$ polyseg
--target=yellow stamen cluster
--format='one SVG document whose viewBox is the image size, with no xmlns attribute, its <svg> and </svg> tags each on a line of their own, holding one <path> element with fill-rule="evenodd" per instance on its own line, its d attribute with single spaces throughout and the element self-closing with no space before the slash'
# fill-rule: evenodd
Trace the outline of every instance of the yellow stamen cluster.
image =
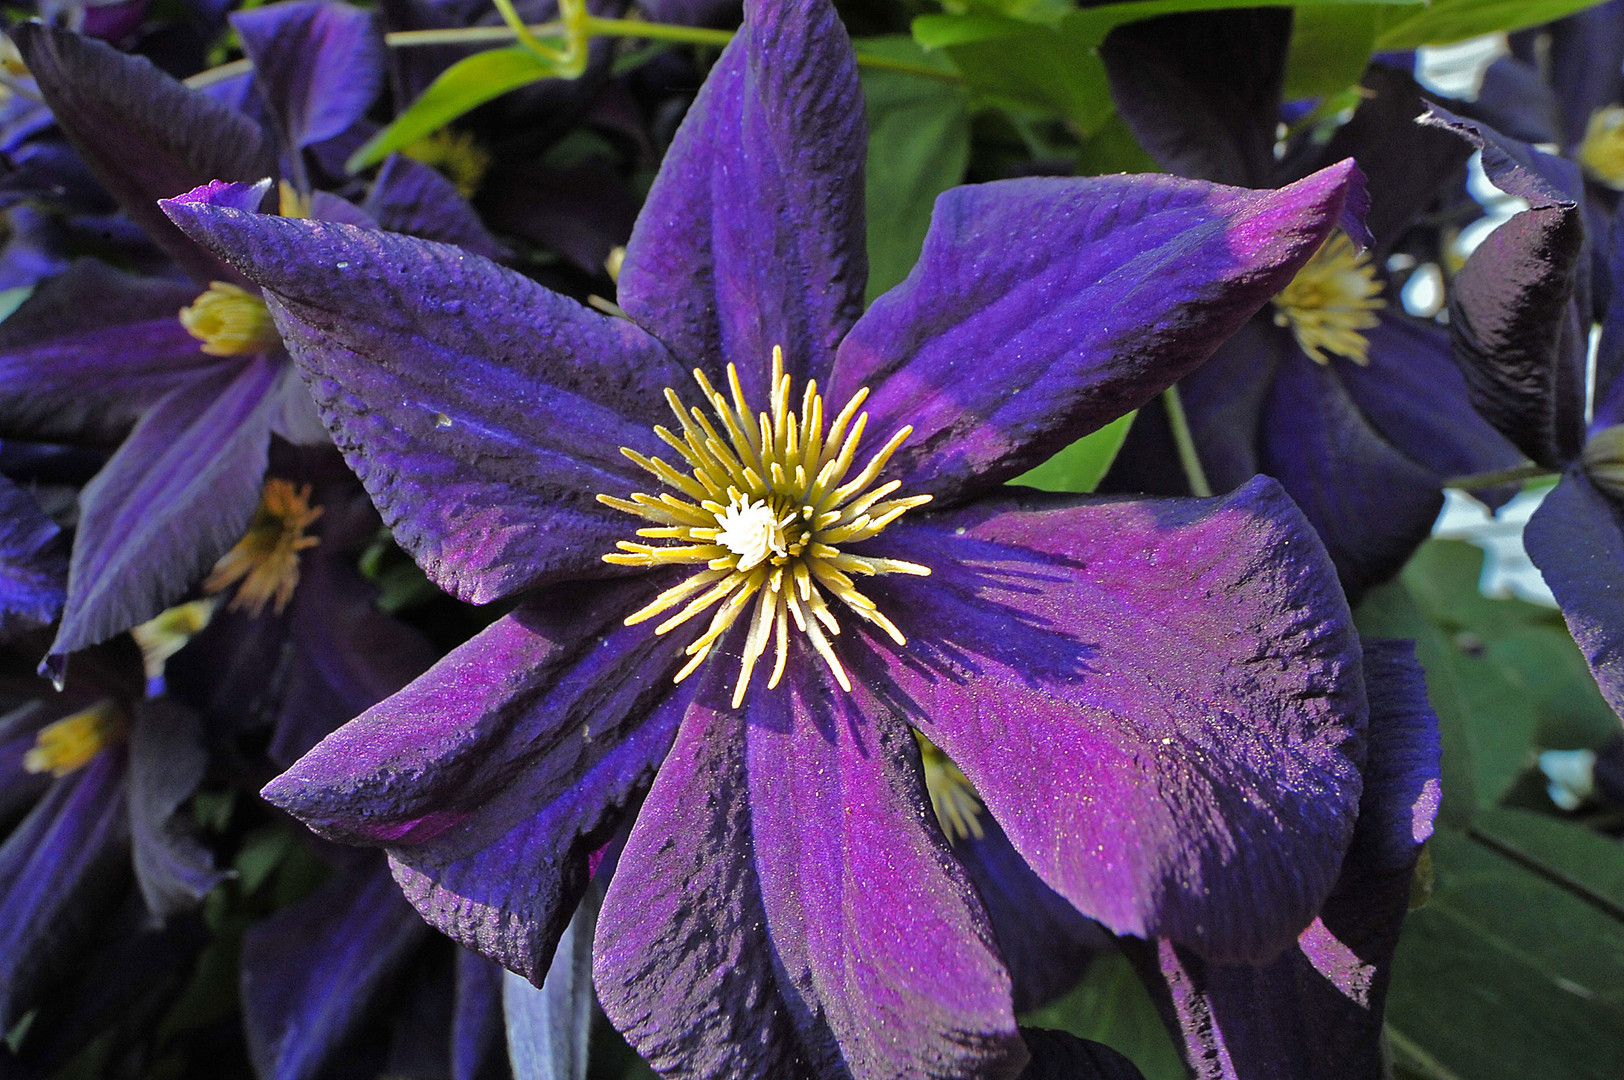
<svg viewBox="0 0 1624 1080">
<path fill-rule="evenodd" d="M 234 356 L 267 351 L 279 342 L 279 336 L 263 298 L 230 283 L 215 280 L 192 304 L 179 312 L 179 320 L 188 333 L 202 342 L 201 351 L 214 356 Z"/>
<path fill-rule="evenodd" d="M 1348 235 L 1336 231 L 1273 301 L 1275 325 L 1290 328 L 1300 347 L 1319 365 L 1329 364 L 1327 352 L 1344 357 L 1362 366 L 1368 365 L 1368 340 L 1361 331 L 1378 326 L 1379 318 L 1373 313 L 1387 305 L 1381 297 L 1382 283 L 1377 280 L 1368 253 L 1357 251 Z"/>
<path fill-rule="evenodd" d="M 754 413 L 746 401 L 733 364 L 727 370 L 731 402 L 697 369 L 695 377 L 721 428 L 717 428 L 699 407 L 687 408 L 671 388 L 665 396 L 680 425 L 680 435 L 658 426 L 654 433 L 680 455 L 690 474 L 626 448 L 623 454 L 679 494 L 598 496 L 600 502 L 657 524 L 637 531 L 640 537 L 677 542 L 669 547 L 622 541 L 604 561 L 627 566 L 693 565 L 705 567 L 624 620 L 632 626 L 689 601 L 655 629 L 663 635 L 719 603 L 707 629 L 685 650 L 692 660 L 675 676 L 678 683 L 694 672 L 754 598 L 733 705 L 739 707 L 756 664 L 773 638 L 776 657 L 768 688 L 777 687 L 786 667 L 790 621 L 806 637 L 844 689 L 852 686 L 828 639 L 840 630 L 824 594 L 828 593 L 902 645 L 906 638 L 855 585 L 852 577 L 896 573 L 925 576 L 930 569 L 911 562 L 843 553 L 838 546 L 871 539 L 930 495 L 888 499 L 901 484 L 894 480 L 873 487 L 883 467 L 913 429 L 904 426 L 849 480 L 868 414 L 858 412 L 868 392 L 860 389 L 825 431 L 823 402 L 813 381 L 804 390 L 799 414 L 790 411 L 790 379 L 783 371 L 782 349 L 774 347 L 769 412 Z"/>
<path fill-rule="evenodd" d="M 985 835 L 979 819 L 983 806 L 968 778 L 944 753 L 922 734 L 914 731 L 920 750 L 927 790 L 936 816 L 944 833 L 952 843 L 971 838 L 980 839 Z"/>
<path fill-rule="evenodd" d="M 452 182 L 464 198 L 471 198 L 478 190 L 492 162 L 492 155 L 470 133 L 449 128 L 440 128 L 434 132 L 409 143 L 400 149 L 403 154 L 436 169 Z"/>
<path fill-rule="evenodd" d="M 59 778 L 80 769 L 104 748 L 122 740 L 128 732 L 128 721 L 122 709 L 111 700 L 104 700 L 45 726 L 37 733 L 35 745 L 25 753 L 22 764 L 26 772 L 38 774 L 46 771 Z"/>
<path fill-rule="evenodd" d="M 1624 107 L 1614 105 L 1600 109 L 1593 113 L 1588 122 L 1585 134 L 1577 153 L 1578 160 L 1585 173 L 1596 182 L 1616 190 L 1624 190 Z"/>
<path fill-rule="evenodd" d="M 245 536 L 217 562 L 203 587 L 208 593 L 220 592 L 238 581 L 242 582 L 230 606 L 231 610 L 246 609 L 257 617 L 273 598 L 279 615 L 291 599 L 299 580 L 299 553 L 319 544 L 319 538 L 304 535 L 304 530 L 322 515 L 323 508 L 309 506 L 311 485 L 296 490 L 287 480 L 271 479 L 265 483 L 259 508 Z"/>
</svg>

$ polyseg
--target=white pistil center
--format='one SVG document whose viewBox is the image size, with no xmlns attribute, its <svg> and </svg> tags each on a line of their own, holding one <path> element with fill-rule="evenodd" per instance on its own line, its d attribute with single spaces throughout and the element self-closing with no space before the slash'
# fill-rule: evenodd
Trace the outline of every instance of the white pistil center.
<svg viewBox="0 0 1624 1080">
<path fill-rule="evenodd" d="M 630 626 L 688 601 L 655 629 L 661 635 L 715 606 L 708 629 L 685 649 L 691 660 L 676 676 L 678 683 L 692 673 L 754 600 L 732 705 L 740 706 L 755 665 L 772 641 L 776 658 L 768 689 L 778 685 L 787 664 L 789 623 L 805 636 L 845 690 L 852 686 L 828 639 L 841 630 L 824 596 L 828 593 L 902 645 L 905 637 L 854 584 L 853 575 L 930 574 L 927 567 L 899 560 L 851 554 L 839 546 L 872 538 L 930 495 L 888 499 L 901 485 L 895 480 L 873 486 L 887 461 L 912 431 L 908 426 L 897 433 L 849 479 L 868 415 L 857 412 L 868 392 L 861 389 L 825 429 L 823 402 L 814 382 L 806 386 L 799 414 L 790 410 L 790 379 L 783 371 L 782 350 L 774 347 L 769 413 L 750 410 L 733 366 L 727 368 L 731 402 L 698 371 L 694 374 L 721 430 L 698 408 L 687 408 L 669 388 L 665 396 L 680 424 L 681 435 L 657 426 L 654 433 L 681 456 L 689 473 L 625 448 L 622 453 L 678 494 L 598 495 L 599 502 L 655 523 L 637 531 L 640 537 L 678 541 L 668 547 L 622 541 L 604 561 L 627 566 L 691 565 L 702 568 L 625 620 Z"/>
</svg>

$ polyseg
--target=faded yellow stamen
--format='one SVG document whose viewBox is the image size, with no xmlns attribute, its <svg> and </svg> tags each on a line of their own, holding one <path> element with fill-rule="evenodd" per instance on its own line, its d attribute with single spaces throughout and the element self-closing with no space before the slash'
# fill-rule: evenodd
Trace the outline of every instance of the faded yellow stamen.
<svg viewBox="0 0 1624 1080">
<path fill-rule="evenodd" d="M 928 793 L 935 813 L 944 833 L 952 843 L 971 838 L 981 839 L 985 833 L 978 819 L 984 807 L 965 774 L 932 742 L 916 730 L 914 734 L 919 746 Z"/>
<path fill-rule="evenodd" d="M 201 351 L 216 356 L 233 356 L 266 351 L 281 340 L 262 297 L 227 282 L 215 281 L 192 304 L 179 312 L 179 320 L 188 333 L 202 342 Z"/>
<path fill-rule="evenodd" d="M 1588 122 L 1585 134 L 1577 153 L 1579 163 L 1587 175 L 1598 183 L 1616 190 L 1624 190 L 1624 107 L 1614 105 L 1600 109 L 1593 113 Z"/>
<path fill-rule="evenodd" d="M 145 674 L 149 680 L 160 678 L 164 673 L 166 661 L 186 645 L 190 638 L 203 630 L 211 620 L 217 601 L 210 599 L 202 599 L 178 605 L 167 609 L 152 619 L 133 628 L 129 631 L 142 651 Z"/>
<path fill-rule="evenodd" d="M 1336 231 L 1273 301 L 1276 325 L 1290 328 L 1300 347 L 1319 365 L 1329 364 L 1327 353 L 1342 356 L 1362 366 L 1368 365 L 1368 340 L 1361 331 L 1378 326 L 1379 320 L 1374 312 L 1387 305 L 1381 296 L 1382 284 L 1376 277 L 1368 253 L 1357 251 L 1348 235 Z"/>
<path fill-rule="evenodd" d="M 911 562 L 843 553 L 837 546 L 871 539 L 909 510 L 930 501 L 930 495 L 888 499 L 900 484 L 894 481 L 870 488 L 912 428 L 904 427 L 849 479 L 868 416 L 859 409 L 868 392 L 860 389 L 825 431 L 823 402 L 814 382 L 805 387 L 799 414 L 790 410 L 790 377 L 783 372 L 782 349 L 774 347 L 768 412 L 754 413 L 746 401 L 735 367 L 729 364 L 726 396 L 696 369 L 695 376 L 716 422 L 698 408 L 686 407 L 672 389 L 665 392 L 680 429 L 655 428 L 655 434 L 680 456 L 688 472 L 628 449 L 623 454 L 679 494 L 598 496 L 599 502 L 654 523 L 637 535 L 674 542 L 663 546 L 622 541 L 604 561 L 629 566 L 691 565 L 705 567 L 626 619 L 630 626 L 684 605 L 655 628 L 662 635 L 715 607 L 708 628 L 685 650 L 692 659 L 676 676 L 678 683 L 697 669 L 719 639 L 752 606 L 732 706 L 740 706 L 756 664 L 771 646 L 775 658 L 768 689 L 778 686 L 787 664 L 789 625 L 804 635 L 845 690 L 852 686 L 829 641 L 840 627 L 824 596 L 828 593 L 902 645 L 906 638 L 853 583 L 852 575 L 903 574 L 927 576 L 930 569 Z"/>
<path fill-rule="evenodd" d="M 1581 455 L 1586 472 L 1593 483 L 1615 497 L 1624 496 L 1624 425 L 1614 425 L 1598 431 L 1587 440 Z"/>
<path fill-rule="evenodd" d="M 103 699 L 95 704 L 45 726 L 37 733 L 35 744 L 23 757 L 23 768 L 30 773 L 48 773 L 60 777 L 82 768 L 102 749 L 123 740 L 128 730 L 128 721 L 122 709 L 110 699 Z"/>
<path fill-rule="evenodd" d="M 492 160 L 492 154 L 480 144 L 471 133 L 448 128 L 440 128 L 434 132 L 413 141 L 402 147 L 401 153 L 436 169 L 449 179 L 466 199 L 477 193 Z"/>
<path fill-rule="evenodd" d="M 279 207 L 278 212 L 282 217 L 307 219 L 313 217 L 313 195 L 302 193 L 291 183 L 285 179 L 278 182 Z"/>
<path fill-rule="evenodd" d="M 283 612 L 299 582 L 299 553 L 319 544 L 319 538 L 304 535 L 304 530 L 322 515 L 323 508 L 309 506 L 310 484 L 297 491 L 287 480 L 269 479 L 263 489 L 261 503 L 245 536 L 217 562 L 203 588 L 208 593 L 220 592 L 238 581 L 242 582 L 229 608 L 247 610 L 256 617 L 274 597 L 276 613 Z"/>
</svg>

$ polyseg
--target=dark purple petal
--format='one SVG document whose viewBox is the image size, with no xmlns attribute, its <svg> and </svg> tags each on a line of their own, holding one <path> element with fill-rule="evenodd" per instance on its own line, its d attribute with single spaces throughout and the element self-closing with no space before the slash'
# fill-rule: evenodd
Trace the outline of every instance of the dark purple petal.
<svg viewBox="0 0 1624 1080">
<path fill-rule="evenodd" d="M 429 936 L 428 929 L 401 897 L 380 859 L 368 866 L 351 870 L 308 897 L 249 928 L 242 941 L 241 978 L 244 1024 L 256 1073 L 267 1080 L 309 1080 L 322 1074 L 336 1050 L 353 1035 L 372 1007 L 395 986 L 395 977 L 415 947 Z"/>
<path fill-rule="evenodd" d="M 1524 541 L 1530 555 L 1557 599 L 1571 632 L 1587 660 L 1606 701 L 1624 716 L 1624 519 L 1616 503 L 1594 485 L 1581 471 L 1573 470 L 1549 492 L 1525 528 Z"/>
<path fill-rule="evenodd" d="M 203 742 L 202 726 L 195 714 L 176 702 L 164 698 L 136 703 L 129 752 L 129 807 L 133 862 L 140 891 L 156 922 L 192 909 L 228 874 L 215 868 L 211 854 L 198 840 L 189 815 L 177 812 L 190 799 L 208 768 L 208 752 Z"/>
<path fill-rule="evenodd" d="M 501 230 L 556 250 L 591 274 L 601 274 L 614 246 L 626 244 L 638 215 L 640 200 L 614 163 L 603 157 L 593 157 L 563 168 L 537 162 L 495 171 L 482 188 L 478 199 L 484 216 Z"/>
<path fill-rule="evenodd" d="M 1216 491 L 1232 490 L 1261 471 L 1259 434 L 1264 428 L 1264 415 L 1277 371 L 1283 364 L 1300 363 L 1305 359 L 1288 334 L 1281 332 L 1264 314 L 1247 321 L 1230 339 L 1221 344 L 1211 359 L 1180 381 L 1179 386 L 1188 421 L 1205 474 Z"/>
<path fill-rule="evenodd" d="M 150 619 L 174 601 L 241 538 L 258 503 L 266 462 L 272 395 L 282 363 L 256 356 L 246 364 L 196 377 L 151 409 L 81 495 L 81 514 L 72 554 L 67 605 L 51 656 L 56 659 Z"/>
<path fill-rule="evenodd" d="M 1185 1053 L 1195 1075 L 1203 1080 L 1379 1080 L 1383 1077 L 1382 1016 L 1393 953 L 1408 904 L 1412 872 L 1432 825 L 1439 801 L 1439 744 L 1436 717 L 1427 701 L 1425 681 L 1408 643 L 1374 642 L 1365 648 L 1365 662 L 1370 695 L 1370 753 L 1356 834 L 1336 886 L 1319 917 L 1300 935 L 1297 946 L 1267 966 L 1209 963 L 1191 951 L 1165 942 L 1139 950 L 1143 961 L 1156 952 L 1152 984 L 1183 1037 Z"/>
<path fill-rule="evenodd" d="M 625 319 L 606 318 L 503 268 L 454 247 L 343 226 L 170 203 L 170 210 L 190 233 L 229 257 L 269 291 L 280 331 L 311 386 L 324 419 L 399 542 L 444 589 L 478 604 L 551 580 L 604 574 L 601 556 L 626 534 L 625 515 L 596 503 L 595 493 L 642 490 L 650 479 L 620 453 L 621 446 L 658 453 L 651 426 L 668 412 L 661 391 L 692 384 L 659 343 Z"/>
<path fill-rule="evenodd" d="M 122 438 L 145 410 L 210 368 L 222 369 L 234 363 L 207 354 L 178 321 L 178 312 L 197 297 L 196 287 L 131 276 L 86 258 L 44 284 L 0 326 L 0 431 L 7 436 L 109 444 Z"/>
<path fill-rule="evenodd" d="M 938 827 L 923 787 L 918 747 L 911 732 L 880 702 L 839 692 L 818 660 L 805 649 L 785 679 L 787 690 L 756 694 L 750 702 L 745 733 L 751 855 L 772 940 L 774 971 L 792 1020 L 821 1075 L 869 1078 L 902 1076 L 1005 1077 L 1017 1075 L 1027 1057 L 1015 1030 L 1010 981 L 982 904 Z M 641 865 L 623 856 L 611 888 L 638 874 Z M 688 849 L 694 837 L 684 830 L 665 840 Z"/>
<path fill-rule="evenodd" d="M 696 704 L 679 732 L 640 811 L 605 898 L 595 943 L 594 980 L 604 1013 L 650 1065 L 663 1074 L 706 1080 L 751 1076 L 806 1080 L 822 1075 L 817 1057 L 837 1049 L 826 1042 L 814 1047 L 803 1046 L 786 997 L 791 991 L 773 958 L 775 929 L 769 929 L 752 847 L 751 801 L 745 769 L 746 720 L 736 711 Z M 711 684 L 703 698 L 709 703 L 727 693 L 716 664 L 696 676 Z M 820 847 L 835 838 L 819 837 Z"/>
<path fill-rule="evenodd" d="M 1177 14 L 1114 28 L 1099 49 L 1118 112 L 1140 143 L 1166 171 L 1183 176 L 1248 187 L 1271 187 L 1292 13 L 1282 8 Z"/>
<path fill-rule="evenodd" d="M 104 906 L 122 887 L 128 829 L 124 808 L 125 768 L 122 750 L 104 750 L 79 771 L 60 779 L 0 847 L 0 1025 L 10 1030 L 32 1005 L 42 984 L 67 972 L 90 943 L 90 934 Z"/>
<path fill-rule="evenodd" d="M 35 747 L 38 733 L 46 725 L 67 715 L 56 703 L 33 699 L 0 716 L 0 822 L 9 823 L 19 819 L 51 785 L 52 779 L 48 773 L 30 773 L 24 769 L 24 757 Z"/>
<path fill-rule="evenodd" d="M 285 149 L 295 156 L 303 148 L 339 135 L 361 119 L 383 86 L 385 47 L 371 13 L 342 3 L 300 0 L 236 12 L 229 19 L 252 66 L 259 93 L 270 106 Z"/>
<path fill-rule="evenodd" d="M 891 466 L 906 490 L 956 500 L 988 489 L 1041 462 L 1068 443 L 1139 406 L 1195 367 L 1293 277 L 1330 232 L 1359 179 L 1352 162 L 1343 162 L 1280 191 L 1251 191 L 1162 176 L 1021 179 L 954 189 L 939 197 L 921 260 L 906 280 L 874 303 L 841 347 L 830 397 L 841 402 L 864 384 L 874 389 L 867 406 L 871 429 L 884 438 L 907 423 L 915 430 Z"/>
<path fill-rule="evenodd" d="M 1471 115 L 1484 121 L 1506 136 L 1523 142 L 1561 144 L 1561 110 L 1558 98 L 1546 81 L 1538 63 L 1512 56 L 1501 56 L 1485 69 L 1477 98 L 1470 106 Z"/>
<path fill-rule="evenodd" d="M 194 203 L 226 207 L 243 211 L 260 212 L 272 187 L 272 180 L 267 177 L 254 183 L 214 181 L 175 197 L 174 201 L 189 204 Z"/>
<path fill-rule="evenodd" d="M 42 628 L 50 624 L 60 611 L 65 597 L 67 568 L 64 545 L 58 541 L 60 530 L 27 492 L 0 477 L 0 642 L 27 630 Z"/>
<path fill-rule="evenodd" d="M 1067 1032 L 1023 1027 L 1021 1033 L 1031 1054 L 1031 1061 L 1018 1080 L 1143 1080 L 1143 1075 L 1129 1059 L 1105 1045 L 1076 1037 Z"/>
<path fill-rule="evenodd" d="M 1390 444 L 1359 409 L 1341 378 L 1341 366 L 1318 365 L 1298 351 L 1279 365 L 1259 433 L 1261 469 L 1279 480 L 1324 541 L 1346 590 L 1355 595 L 1396 572 L 1428 534 L 1443 504 L 1441 478 Z"/>
<path fill-rule="evenodd" d="M 1575 146 L 1582 138 L 1591 115 L 1597 108 L 1618 103 L 1624 96 L 1624 9 L 1614 0 L 1596 5 L 1550 24 L 1549 65 L 1551 84 L 1561 98 L 1563 127 L 1559 143 L 1565 147 Z"/>
<path fill-rule="evenodd" d="M 501 258 L 505 253 L 502 246 L 490 233 L 453 184 L 431 167 L 401 155 L 392 155 L 381 168 L 362 208 L 385 229 L 454 245 L 491 259 Z"/>
<path fill-rule="evenodd" d="M 783 346 L 786 370 L 797 380 L 826 377 L 836 348 L 862 310 L 866 273 L 863 164 L 866 152 L 866 127 L 854 57 L 843 26 L 828 0 L 764 0 L 747 4 L 743 28 L 715 65 L 668 152 L 627 248 L 617 294 L 620 305 L 685 363 L 716 373 L 726 361 L 737 364 L 747 393 L 763 400 L 773 346 Z"/>
<path fill-rule="evenodd" d="M 1260 478 L 1223 499 L 1147 501 L 1003 500 L 891 526 L 884 551 L 932 567 L 929 579 L 880 578 L 866 590 L 910 639 L 902 649 L 864 633 L 875 653 L 853 656 L 863 682 L 874 690 L 894 680 L 895 704 L 961 767 L 1019 852 L 1049 885 L 1116 933 L 1172 937 L 1220 958 L 1269 959 L 1308 924 L 1330 889 L 1355 821 L 1365 716 L 1358 647 L 1344 600 L 1308 524 L 1275 484 Z"/>
<path fill-rule="evenodd" d="M 502 1010 L 502 991 L 505 971 L 497 964 L 467 949 L 458 949 L 455 963 L 455 994 L 451 1052 L 453 1080 L 476 1080 L 499 1071 L 504 1045 Z"/>
<path fill-rule="evenodd" d="M 198 280 L 241 280 L 231 269 L 180 234 L 157 207 L 156 200 L 177 196 L 212 180 L 256 181 L 276 173 L 274 154 L 257 125 L 238 112 L 176 82 L 141 57 L 121 53 L 102 43 L 39 23 L 25 23 L 11 32 L 55 117 L 87 164 L 125 210 L 158 244 Z"/>
<path fill-rule="evenodd" d="M 1451 131 L 1482 150 L 1485 171 L 1498 188 L 1528 200 L 1531 206 L 1495 230 L 1475 249 L 1450 286 L 1449 306 L 1456 353 L 1477 410 L 1536 463 L 1555 468 L 1577 455 L 1583 432 L 1584 389 L 1588 301 L 1579 279 L 1588 259 L 1582 212 L 1574 200 L 1579 181 L 1553 180 L 1557 160 L 1432 107 L 1422 122 Z"/>
</svg>

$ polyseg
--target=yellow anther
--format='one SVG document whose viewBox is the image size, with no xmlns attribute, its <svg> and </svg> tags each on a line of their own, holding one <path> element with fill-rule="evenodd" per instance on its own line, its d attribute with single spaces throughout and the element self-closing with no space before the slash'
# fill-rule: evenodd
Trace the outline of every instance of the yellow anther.
<svg viewBox="0 0 1624 1080">
<path fill-rule="evenodd" d="M 411 142 L 400 150 L 403 154 L 436 169 L 449 179 L 466 199 L 477 193 L 492 162 L 492 154 L 480 144 L 471 133 L 445 127 Z"/>
<path fill-rule="evenodd" d="M 216 603 L 214 599 L 203 599 L 171 607 L 148 621 L 133 628 L 130 632 L 141 650 L 146 676 L 150 679 L 162 678 L 167 660 L 185 646 L 191 637 L 202 631 L 212 619 Z"/>
<path fill-rule="evenodd" d="M 1382 284 L 1376 277 L 1368 253 L 1357 251 L 1348 235 L 1336 231 L 1287 286 L 1273 299 L 1275 325 L 1290 328 L 1300 347 L 1319 365 L 1329 364 L 1327 353 L 1342 356 L 1362 366 L 1369 364 L 1367 337 L 1361 332 L 1377 326 L 1380 319 L 1373 313 L 1387 305 L 1381 296 Z"/>
<path fill-rule="evenodd" d="M 271 479 L 265 483 L 259 508 L 245 536 L 217 562 L 203 588 L 212 594 L 242 581 L 230 606 L 232 610 L 245 609 L 257 617 L 274 598 L 276 612 L 280 614 L 291 599 L 299 580 L 299 554 L 319 543 L 319 538 L 304 535 L 304 530 L 322 515 L 323 508 L 309 505 L 311 485 L 296 490 L 287 480 Z"/>
<path fill-rule="evenodd" d="M 726 396 L 698 370 L 694 376 L 717 424 L 668 389 L 665 395 L 682 433 L 656 427 L 655 434 L 681 458 L 680 467 L 624 449 L 624 455 L 680 495 L 598 496 L 600 503 L 655 523 L 656 528 L 639 530 L 640 537 L 673 541 L 668 547 L 622 541 L 604 561 L 627 566 L 691 565 L 699 570 L 626 619 L 633 625 L 683 605 L 655 628 L 662 635 L 713 608 L 709 625 L 685 650 L 692 659 L 676 676 L 679 683 L 694 671 L 728 630 L 751 608 L 732 705 L 739 707 L 758 661 L 772 648 L 775 656 L 768 689 L 778 685 L 786 666 L 791 621 L 846 691 L 852 687 L 829 639 L 841 629 L 824 595 L 839 597 L 847 609 L 904 645 L 903 635 L 855 585 L 848 573 L 929 575 L 928 567 L 902 561 L 844 555 L 836 544 L 871 538 L 909 509 L 928 503 L 930 496 L 888 498 L 900 486 L 896 480 L 875 485 L 884 466 L 909 432 L 899 432 L 848 480 L 868 416 L 858 411 L 867 392 L 862 389 L 840 413 L 825 438 L 823 402 L 812 383 L 800 398 L 800 414 L 791 411 L 791 381 L 783 370 L 782 349 L 774 348 L 768 410 L 754 411 L 746 400 L 736 368 L 728 365 Z"/>
<path fill-rule="evenodd" d="M 37 733 L 35 745 L 24 754 L 23 768 L 30 773 L 48 773 L 60 777 L 82 768 L 102 749 L 123 740 L 128 730 L 128 721 L 122 709 L 108 698 L 46 726 Z"/>
<path fill-rule="evenodd" d="M 981 839 L 985 834 L 979 818 L 984 809 L 981 801 L 965 774 L 932 742 L 916 730 L 914 734 L 919 746 L 928 793 L 935 813 L 944 833 L 952 843 L 972 838 Z"/>
<path fill-rule="evenodd" d="M 279 205 L 278 212 L 282 217 L 307 219 L 313 217 L 313 195 L 300 192 L 293 184 L 284 179 L 278 182 Z"/>
<path fill-rule="evenodd" d="M 1580 164 L 1586 174 L 1596 182 L 1616 190 L 1624 190 L 1624 107 L 1614 105 L 1597 110 L 1590 118 L 1577 155 Z"/>
<path fill-rule="evenodd" d="M 188 307 L 179 312 L 179 320 L 188 333 L 202 342 L 201 351 L 214 356 L 233 356 L 263 352 L 278 344 L 280 339 L 264 300 L 259 296 L 227 282 L 216 281 Z"/>
</svg>

